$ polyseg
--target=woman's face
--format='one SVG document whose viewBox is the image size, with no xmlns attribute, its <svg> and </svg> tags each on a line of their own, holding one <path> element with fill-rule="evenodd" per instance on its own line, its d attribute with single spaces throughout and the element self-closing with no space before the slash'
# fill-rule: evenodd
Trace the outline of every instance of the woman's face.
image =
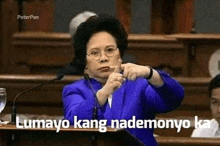
<svg viewBox="0 0 220 146">
<path fill-rule="evenodd" d="M 117 46 L 115 38 L 109 33 L 104 31 L 100 32 L 98 32 L 92 35 L 89 40 L 87 44 L 87 49 L 86 62 L 87 60 L 86 69 L 87 67 L 86 73 L 88 73 L 90 77 L 94 78 L 103 83 L 104 81 L 105 83 L 107 79 L 111 72 L 112 74 L 113 70 L 108 67 L 110 66 L 114 66 L 118 64 L 119 63 L 119 59 L 121 59 L 119 51 L 119 49 L 117 49 Z"/>
</svg>

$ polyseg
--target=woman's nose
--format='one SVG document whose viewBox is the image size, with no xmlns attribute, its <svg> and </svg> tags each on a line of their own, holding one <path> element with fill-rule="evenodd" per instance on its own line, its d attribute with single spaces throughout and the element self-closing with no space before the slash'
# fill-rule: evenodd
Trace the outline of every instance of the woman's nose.
<svg viewBox="0 0 220 146">
<path fill-rule="evenodd" d="M 99 58 L 100 62 L 104 62 L 109 60 L 108 56 L 103 52 L 100 52 L 100 60 Z"/>
</svg>

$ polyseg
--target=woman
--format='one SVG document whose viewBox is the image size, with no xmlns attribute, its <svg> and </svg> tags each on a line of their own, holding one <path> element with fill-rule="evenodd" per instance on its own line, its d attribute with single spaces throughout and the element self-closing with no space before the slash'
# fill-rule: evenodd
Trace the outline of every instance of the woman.
<svg viewBox="0 0 220 146">
<path fill-rule="evenodd" d="M 127 34 L 121 24 L 117 19 L 106 16 L 101 16 L 97 17 L 94 17 L 81 24 L 78 28 L 73 38 L 75 51 L 75 58 L 72 65 L 80 70 L 79 72 L 88 74 L 89 78 L 82 79 L 64 87 L 63 92 L 64 115 L 73 125 L 73 117 L 76 115 L 78 119 L 93 119 L 95 114 L 97 119 L 107 119 L 108 123 L 113 119 L 124 119 L 129 120 L 134 116 L 138 119 L 142 120 L 147 119 L 154 119 L 156 114 L 170 111 L 175 109 L 180 105 L 184 95 L 184 91 L 181 85 L 171 78 L 166 73 L 157 71 L 147 66 L 143 66 L 129 63 L 125 64 L 121 64 L 121 59 L 127 47 Z M 156 145 L 156 141 L 153 136 L 153 129 L 150 128 L 136 129 L 127 129 L 131 134 L 147 145 Z M 97 112 L 93 110 L 96 106 L 98 107 Z"/>
</svg>

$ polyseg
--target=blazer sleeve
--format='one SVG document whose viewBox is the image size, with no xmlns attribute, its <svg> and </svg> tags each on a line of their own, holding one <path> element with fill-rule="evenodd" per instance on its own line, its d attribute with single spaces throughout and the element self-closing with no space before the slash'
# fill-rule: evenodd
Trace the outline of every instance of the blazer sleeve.
<svg viewBox="0 0 220 146">
<path fill-rule="evenodd" d="M 91 120 L 93 117 L 93 109 L 95 105 L 95 99 L 92 97 L 85 97 L 80 90 L 73 86 L 69 85 L 68 85 L 64 87 L 62 95 L 63 99 L 64 113 L 64 118 L 70 121 L 70 124 L 73 125 L 74 121 L 74 116 L 77 116 L 77 119 L 80 120 L 86 119 Z M 99 116 L 102 115 L 101 111 L 99 110 L 98 109 L 98 114 Z"/>
<path fill-rule="evenodd" d="M 184 89 L 176 80 L 172 78 L 166 73 L 162 71 L 158 71 L 164 82 L 164 85 L 161 87 L 156 87 L 150 84 L 147 87 L 146 92 L 145 90 L 145 95 L 147 98 L 147 102 L 149 103 L 156 113 L 164 113 L 175 109 L 180 106 L 184 96 Z"/>
</svg>

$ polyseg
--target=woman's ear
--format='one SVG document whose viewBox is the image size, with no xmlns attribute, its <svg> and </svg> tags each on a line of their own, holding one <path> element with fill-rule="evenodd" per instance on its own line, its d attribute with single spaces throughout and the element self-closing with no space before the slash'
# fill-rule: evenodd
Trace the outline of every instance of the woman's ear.
<svg viewBox="0 0 220 146">
<path fill-rule="evenodd" d="M 89 75 L 89 71 L 87 65 L 86 65 L 84 70 L 84 74 L 85 74 Z"/>
</svg>

